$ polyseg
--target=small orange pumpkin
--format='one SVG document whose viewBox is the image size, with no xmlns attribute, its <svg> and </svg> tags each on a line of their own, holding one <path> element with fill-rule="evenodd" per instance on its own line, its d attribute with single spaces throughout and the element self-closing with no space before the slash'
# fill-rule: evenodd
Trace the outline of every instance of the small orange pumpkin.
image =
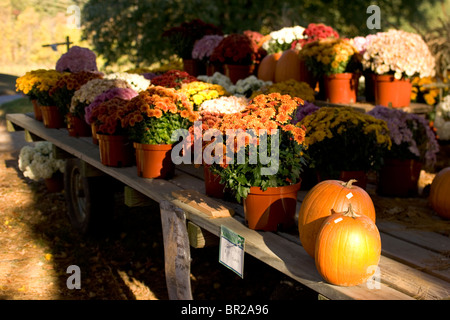
<svg viewBox="0 0 450 320">
<path fill-rule="evenodd" d="M 434 211 L 441 217 L 446 219 L 450 219 L 450 167 L 447 167 L 438 172 L 438 173 L 434 178 L 431 185 L 430 189 L 429 202 Z"/>
<path fill-rule="evenodd" d="M 342 286 L 351 286 L 358 285 L 365 282 L 375 273 L 380 259 L 381 251 L 381 241 L 379 232 L 374 222 L 368 217 L 364 215 L 360 215 L 354 212 L 350 203 L 346 212 L 338 213 L 334 213 L 326 219 L 322 225 L 317 239 L 315 251 L 315 261 L 317 270 L 324 280 L 332 284 Z"/>
<path fill-rule="evenodd" d="M 288 49 L 283 52 L 281 56 L 277 62 L 275 73 L 275 82 L 282 82 L 287 80 L 292 79 L 299 81 L 301 80 L 300 72 L 301 64 L 299 56 L 297 51 L 293 49 Z"/>
<path fill-rule="evenodd" d="M 277 62 L 281 56 L 283 52 L 278 52 L 276 53 L 270 54 L 265 56 L 260 63 L 258 67 L 258 72 L 257 77 L 260 79 L 264 81 L 270 81 L 274 82 L 275 78 L 275 71 L 277 66 Z"/>
<path fill-rule="evenodd" d="M 372 200 L 369 194 L 363 189 L 352 184 L 357 181 L 353 179 L 346 182 L 335 180 L 324 180 L 313 187 L 307 194 L 302 202 L 299 212 L 298 223 L 299 236 L 303 247 L 310 256 L 315 257 L 314 253 L 317 235 L 322 224 L 326 217 L 330 215 L 332 209 L 337 212 L 341 212 L 347 209 L 349 202 L 357 212 L 361 212 L 367 215 L 375 224 L 375 208 Z"/>
</svg>

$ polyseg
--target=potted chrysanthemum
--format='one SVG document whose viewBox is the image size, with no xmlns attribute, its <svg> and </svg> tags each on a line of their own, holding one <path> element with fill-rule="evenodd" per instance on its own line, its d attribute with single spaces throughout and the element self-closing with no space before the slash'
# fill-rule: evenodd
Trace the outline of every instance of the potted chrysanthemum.
<svg viewBox="0 0 450 320">
<path fill-rule="evenodd" d="M 375 78 L 375 104 L 396 107 L 406 107 L 410 105 L 412 85 L 410 79 L 414 76 L 427 77 L 435 75 L 435 59 L 431 53 L 427 45 L 420 35 L 414 33 L 392 29 L 386 32 L 380 32 L 375 35 L 367 46 L 363 56 L 362 62 L 364 69 L 372 71 Z"/>
<path fill-rule="evenodd" d="M 24 146 L 20 151 L 18 165 L 19 169 L 23 172 L 24 176 L 35 181 L 44 180 L 49 192 L 60 192 L 63 188 L 63 176 L 65 165 L 65 161 L 60 159 L 56 159 L 53 152 L 53 147 L 52 143 L 45 141 L 40 141 L 31 146 Z"/>
<path fill-rule="evenodd" d="M 16 78 L 16 91 L 21 92 L 26 95 L 33 104 L 34 116 L 37 121 L 42 121 L 42 113 L 39 104 L 37 100 L 37 86 L 39 83 L 40 78 L 40 74 L 46 71 L 45 69 L 37 69 L 39 70 L 34 70 L 26 72 L 23 76 Z"/>
<path fill-rule="evenodd" d="M 163 37 L 168 39 L 170 42 L 170 46 L 173 50 L 183 61 L 184 70 L 192 76 L 196 76 L 203 73 L 198 63 L 192 56 L 193 49 L 196 42 L 206 35 L 221 35 L 223 34 L 220 28 L 212 24 L 203 21 L 199 19 L 195 19 L 190 21 L 181 23 L 180 25 L 173 27 L 163 32 Z"/>
<path fill-rule="evenodd" d="M 205 74 L 200 72 L 204 70 L 199 71 L 199 75 L 204 74 L 211 76 L 216 72 L 222 72 L 221 64 L 215 64 L 211 63 L 210 58 L 211 54 L 223 38 L 223 35 L 206 35 L 197 41 L 194 45 L 192 53 L 192 58 L 200 62 L 204 66 Z"/>
<path fill-rule="evenodd" d="M 64 126 L 64 116 L 59 111 L 55 99 L 50 94 L 50 92 L 60 79 L 65 73 L 59 72 L 55 70 L 40 69 L 34 71 L 23 77 L 19 78 L 16 84 L 17 90 L 22 90 L 24 93 L 29 95 L 31 99 L 36 99 L 36 107 L 39 106 L 39 110 L 35 111 L 35 117 L 41 111 L 42 120 L 46 128 L 59 128 Z"/>
<path fill-rule="evenodd" d="M 411 196 L 417 194 L 418 188 L 418 179 L 422 168 L 432 168 L 436 160 L 436 153 L 440 150 L 435 136 L 426 119 L 416 114 L 406 112 L 400 109 L 390 108 L 378 105 L 373 108 L 368 114 L 387 123 L 392 144 L 391 149 L 385 154 L 383 166 L 379 169 L 377 188 L 377 192 L 383 195 L 394 196 Z"/>
<path fill-rule="evenodd" d="M 305 62 L 309 69 L 314 70 L 316 76 L 323 77 L 324 83 L 325 98 L 331 103 L 349 103 L 356 102 L 358 87 L 358 80 L 362 69 L 361 62 L 361 57 L 358 51 L 348 39 L 338 38 L 326 38 L 308 44 L 300 51 L 300 55 L 304 58 Z"/>
<path fill-rule="evenodd" d="M 131 86 L 125 80 L 117 80 L 96 78 L 89 81 L 83 85 L 73 94 L 67 118 L 71 120 L 68 121 L 68 127 L 69 135 L 74 136 L 91 136 L 92 130 L 90 124 L 85 121 L 85 110 L 95 99 L 99 95 L 113 88 L 130 88 Z"/>
<path fill-rule="evenodd" d="M 192 104 L 186 96 L 172 88 L 168 88 L 160 86 L 151 86 L 146 90 L 141 92 L 135 97 L 130 100 L 119 117 L 122 127 L 127 129 L 129 139 L 132 141 L 136 151 L 136 159 L 138 175 L 145 178 L 169 178 L 173 175 L 174 165 L 171 159 L 171 153 L 174 143 L 178 142 L 176 135 L 177 129 L 188 129 L 191 124 L 198 118 L 198 112 L 194 111 Z"/>
<path fill-rule="evenodd" d="M 322 107 L 303 118 L 299 123 L 306 127 L 306 146 L 305 155 L 309 161 L 309 167 L 317 171 L 318 181 L 330 179 L 347 181 L 351 179 L 358 179 L 358 185 L 364 188 L 367 182 L 367 173 L 371 170 L 377 171 L 382 165 L 385 153 L 389 150 L 391 143 L 389 132 L 386 122 L 350 107 Z"/>
<path fill-rule="evenodd" d="M 221 181 L 227 189 L 233 192 L 237 200 L 243 202 L 245 215 L 248 227 L 254 229 L 272 231 L 282 228 L 290 228 L 294 223 L 294 218 L 297 200 L 297 193 L 300 187 L 300 173 L 305 163 L 302 153 L 304 143 L 305 131 L 303 127 L 291 124 L 291 120 L 297 109 L 303 102 L 300 98 L 295 98 L 277 93 L 272 93 L 267 95 L 259 95 L 252 99 L 246 109 L 238 113 L 224 114 L 221 121 L 214 127 L 216 133 L 215 138 L 205 149 L 214 150 L 210 157 L 206 152 L 204 161 L 211 166 L 211 171 L 221 177 Z"/>
<path fill-rule="evenodd" d="M 243 79 L 249 76 L 254 72 L 255 66 L 261 59 L 261 54 L 259 45 L 247 35 L 242 33 L 233 33 L 224 37 L 214 50 L 210 57 L 210 61 L 213 63 L 223 63 L 225 75 L 229 77 L 234 84 L 240 79 Z"/>
<path fill-rule="evenodd" d="M 70 109 L 72 98 L 77 90 L 79 90 L 82 86 L 88 82 L 93 79 L 99 79 L 103 78 L 103 73 L 84 71 L 79 71 L 81 72 L 64 73 L 50 90 L 49 94 L 54 101 L 59 112 L 66 119 L 70 134 L 72 134 L 71 127 L 75 126 L 74 125 L 74 117 L 80 117 L 70 113 Z M 87 132 L 90 132 L 88 127 Z"/>
<path fill-rule="evenodd" d="M 136 96 L 138 93 L 134 90 L 130 88 L 126 88 L 114 87 L 96 96 L 94 100 L 85 108 L 85 120 L 87 124 L 91 126 L 92 135 L 94 144 L 98 144 L 97 133 L 98 127 L 100 123 L 97 119 L 99 115 L 105 114 L 106 110 L 102 110 L 102 112 L 94 112 L 98 106 L 107 101 L 112 99 L 116 97 L 125 100 L 129 100 Z M 112 130 L 107 130 L 105 133 L 114 134 L 115 132 L 108 132 Z"/>
</svg>

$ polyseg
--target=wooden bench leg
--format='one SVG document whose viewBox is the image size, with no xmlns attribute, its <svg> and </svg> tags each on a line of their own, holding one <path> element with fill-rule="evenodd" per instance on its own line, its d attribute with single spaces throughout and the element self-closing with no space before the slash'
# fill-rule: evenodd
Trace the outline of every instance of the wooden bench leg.
<svg viewBox="0 0 450 320">
<path fill-rule="evenodd" d="M 164 249 L 166 282 L 167 286 L 169 299 L 174 300 L 193 300 L 192 296 L 190 278 L 190 254 L 189 239 L 186 224 L 186 217 L 183 211 L 164 199 L 160 204 L 161 219 L 162 225 Z"/>
</svg>

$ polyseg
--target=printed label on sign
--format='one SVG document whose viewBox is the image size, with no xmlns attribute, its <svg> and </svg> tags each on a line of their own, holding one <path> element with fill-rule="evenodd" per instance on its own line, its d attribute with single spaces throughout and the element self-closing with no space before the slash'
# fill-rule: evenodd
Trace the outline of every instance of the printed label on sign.
<svg viewBox="0 0 450 320">
<path fill-rule="evenodd" d="M 244 247 L 245 239 L 241 236 L 229 229 L 224 226 L 221 226 L 221 232 L 219 250 L 219 262 L 243 278 L 244 252 Z"/>
</svg>

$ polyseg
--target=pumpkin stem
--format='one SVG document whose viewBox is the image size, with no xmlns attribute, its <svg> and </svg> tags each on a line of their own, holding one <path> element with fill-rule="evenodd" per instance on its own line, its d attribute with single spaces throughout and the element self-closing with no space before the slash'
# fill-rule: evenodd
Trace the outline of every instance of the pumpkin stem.
<svg viewBox="0 0 450 320">
<path fill-rule="evenodd" d="M 355 179 L 350 179 L 349 181 L 342 183 L 343 186 L 347 188 L 351 188 L 353 186 L 352 184 L 358 181 Z"/>
<path fill-rule="evenodd" d="M 351 217 L 355 219 L 356 218 L 361 217 L 361 215 L 360 215 L 355 212 L 354 211 L 352 207 L 351 203 L 349 203 L 347 211 L 346 212 L 345 211 L 343 215 L 347 217 Z"/>
</svg>

